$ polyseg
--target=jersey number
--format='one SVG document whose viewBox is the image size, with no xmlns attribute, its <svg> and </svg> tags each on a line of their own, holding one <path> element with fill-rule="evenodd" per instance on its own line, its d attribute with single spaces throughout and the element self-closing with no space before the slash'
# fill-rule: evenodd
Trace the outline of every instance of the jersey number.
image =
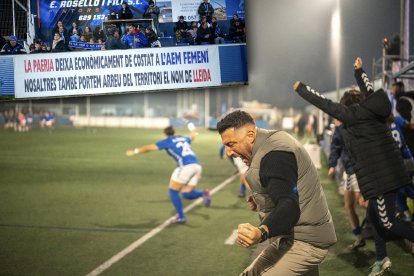
<svg viewBox="0 0 414 276">
<path fill-rule="evenodd" d="M 193 155 L 195 155 L 191 148 L 191 146 L 186 142 L 178 142 L 176 145 L 177 148 L 182 148 L 182 156 Z"/>
</svg>

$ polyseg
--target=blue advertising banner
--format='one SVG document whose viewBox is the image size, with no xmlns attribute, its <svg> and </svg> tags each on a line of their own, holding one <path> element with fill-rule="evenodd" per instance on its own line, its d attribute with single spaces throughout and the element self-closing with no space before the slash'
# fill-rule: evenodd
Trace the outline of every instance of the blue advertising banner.
<svg viewBox="0 0 414 276">
<path fill-rule="evenodd" d="M 244 0 L 226 0 L 226 6 L 227 12 L 226 10 L 227 15 L 227 19 L 231 19 L 236 13 L 239 17 L 240 18 L 245 19 L 245 15 Z"/>
<path fill-rule="evenodd" d="M 2 72 L 0 76 L 0 96 L 14 96 L 15 87 L 14 80 L 14 62 L 13 57 L 0 57 L 0 72 Z"/>
<path fill-rule="evenodd" d="M 52 39 L 52 29 L 57 26 L 57 21 L 62 20 L 64 26 L 68 29 L 71 27 L 71 23 L 75 21 L 78 22 L 80 27 L 84 30 L 84 26 L 89 26 L 93 29 L 97 26 L 101 26 L 102 21 L 109 15 L 111 10 L 113 10 L 117 13 L 122 7 L 122 3 L 126 2 L 130 9 L 134 18 L 143 18 L 144 13 L 148 7 L 148 0 L 72 0 L 67 1 L 43 0 L 37 0 L 38 14 L 38 23 L 43 39 L 50 42 Z"/>
</svg>

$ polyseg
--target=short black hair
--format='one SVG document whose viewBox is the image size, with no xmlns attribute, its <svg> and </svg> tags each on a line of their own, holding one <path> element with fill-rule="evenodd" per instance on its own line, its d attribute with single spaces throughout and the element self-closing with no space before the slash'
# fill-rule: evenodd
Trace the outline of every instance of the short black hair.
<svg viewBox="0 0 414 276">
<path fill-rule="evenodd" d="M 364 94 L 357 90 L 353 89 L 352 90 L 346 91 L 340 100 L 340 104 L 342 104 L 346 106 L 349 106 L 353 104 L 357 104 L 361 102 L 365 97 Z"/>
<path fill-rule="evenodd" d="M 404 83 L 401 81 L 399 81 L 392 84 L 393 88 L 394 86 L 401 90 L 401 91 L 404 90 Z"/>
<path fill-rule="evenodd" d="M 171 126 L 169 126 L 165 128 L 164 131 L 163 131 L 165 135 L 169 136 L 173 136 L 175 133 L 175 131 L 173 127 Z"/>
<path fill-rule="evenodd" d="M 225 131 L 230 128 L 233 128 L 238 129 L 248 124 L 256 125 L 251 115 L 244 111 L 238 110 L 228 114 L 217 123 L 217 129 L 219 133 L 220 134 L 221 134 Z"/>
</svg>

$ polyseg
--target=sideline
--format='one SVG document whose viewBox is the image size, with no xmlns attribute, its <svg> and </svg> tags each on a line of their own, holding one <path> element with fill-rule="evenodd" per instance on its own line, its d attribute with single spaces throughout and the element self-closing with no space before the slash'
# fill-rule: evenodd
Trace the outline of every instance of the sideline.
<svg viewBox="0 0 414 276">
<path fill-rule="evenodd" d="M 172 216 L 165 221 L 137 240 L 124 249 L 96 268 L 91 272 L 86 275 L 89 276 L 95 276 L 100 274 L 114 264 L 140 246 L 148 240 L 153 237 L 164 229 L 171 224 L 170 221 L 176 217 Z M 210 194 L 213 195 L 234 180 L 239 174 L 235 174 L 224 181 L 210 191 Z M 200 198 L 185 208 L 184 211 L 186 213 L 202 202 L 202 198 Z"/>
</svg>

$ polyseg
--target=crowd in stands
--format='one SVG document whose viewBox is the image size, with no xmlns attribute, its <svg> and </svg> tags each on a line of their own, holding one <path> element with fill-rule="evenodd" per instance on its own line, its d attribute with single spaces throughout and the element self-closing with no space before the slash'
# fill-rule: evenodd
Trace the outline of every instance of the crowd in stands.
<svg viewBox="0 0 414 276">
<path fill-rule="evenodd" d="M 221 44 L 225 43 L 226 39 L 230 39 L 231 42 L 242 43 L 246 42 L 245 23 L 236 15 L 234 15 L 230 22 L 229 34 L 225 34 L 216 17 L 212 16 L 210 21 L 206 15 L 200 15 L 200 21 L 192 21 L 190 24 L 184 20 L 184 16 L 180 16 L 179 20 L 175 24 L 174 31 L 177 43 L 201 44 L 205 43 L 212 44 Z"/>
<path fill-rule="evenodd" d="M 4 121 L 4 129 L 12 129 L 17 132 L 27 132 L 32 130 L 35 120 L 35 116 L 31 110 L 25 111 L 19 110 L 21 111 L 15 111 L 14 109 L 4 110 L 3 114 Z M 55 120 L 56 116 L 53 112 L 45 111 L 37 115 L 39 126 L 46 129 L 53 129 L 55 126 Z"/>
<path fill-rule="evenodd" d="M 160 32 L 158 18 L 160 14 L 160 8 L 151 0 L 148 1 L 149 6 L 143 14 L 143 18 L 152 19 L 153 23 L 153 27 L 129 23 L 128 20 L 134 19 L 134 15 L 127 2 L 123 2 L 121 8 L 118 12 L 111 10 L 106 20 L 110 24 L 105 24 L 105 29 L 97 26 L 92 30 L 90 26 L 84 26 L 82 29 L 76 21 L 70 23 L 72 27 L 66 28 L 63 21 L 59 20 L 56 25 L 52 30 L 52 42 L 47 42 L 37 38 L 29 47 L 29 53 L 61 52 L 72 51 L 97 50 L 126 49 L 132 48 L 157 47 L 161 47 L 161 43 L 159 37 L 164 34 Z M 198 9 L 199 21 L 193 21 L 190 23 L 184 21 L 184 16 L 180 16 L 173 29 L 177 45 L 184 43 L 192 45 L 207 44 L 222 44 L 227 42 L 246 43 L 245 23 L 235 14 L 230 21 L 230 25 L 227 34 L 214 15 L 214 8 L 208 0 L 202 0 Z M 2 47 L 1 54 L 25 54 L 26 50 L 22 44 L 18 43 L 16 36 L 10 36 L 6 44 Z"/>
</svg>

